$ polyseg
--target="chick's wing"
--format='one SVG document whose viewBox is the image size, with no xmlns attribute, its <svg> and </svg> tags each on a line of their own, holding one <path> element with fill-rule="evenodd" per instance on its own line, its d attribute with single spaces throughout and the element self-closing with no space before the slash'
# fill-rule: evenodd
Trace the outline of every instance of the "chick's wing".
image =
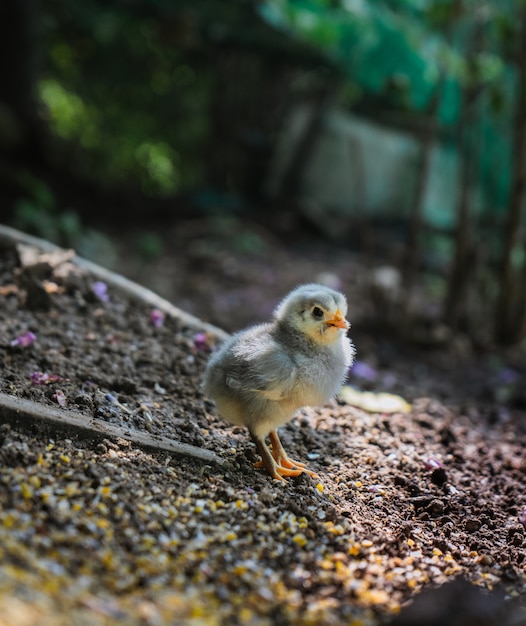
<svg viewBox="0 0 526 626">
<path fill-rule="evenodd" d="M 269 334 L 267 330 L 258 327 L 242 335 L 239 339 L 231 348 L 232 359 L 230 364 L 234 365 L 225 379 L 229 387 L 236 390 L 255 393 L 268 400 L 278 401 L 287 396 L 294 384 L 297 371 L 293 361 L 285 349 Z"/>
</svg>

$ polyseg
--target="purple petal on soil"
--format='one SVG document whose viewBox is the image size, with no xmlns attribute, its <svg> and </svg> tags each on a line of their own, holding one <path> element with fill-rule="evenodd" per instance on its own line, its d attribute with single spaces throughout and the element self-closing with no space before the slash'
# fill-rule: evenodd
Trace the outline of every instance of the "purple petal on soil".
<svg viewBox="0 0 526 626">
<path fill-rule="evenodd" d="M 366 363 L 361 361 L 356 361 L 350 370 L 351 375 L 368 381 L 372 381 L 376 380 L 377 376 L 377 371 Z"/>
<path fill-rule="evenodd" d="M 39 371 L 34 371 L 30 376 L 30 380 L 33 385 L 51 384 L 57 382 L 65 380 L 60 376 L 53 374 L 44 373 Z"/>
<path fill-rule="evenodd" d="M 165 313 L 158 309 L 152 309 L 150 313 L 150 320 L 154 327 L 159 328 L 163 326 L 165 318 Z"/>
<path fill-rule="evenodd" d="M 101 302 L 109 302 L 109 297 L 107 284 L 101 281 L 97 281 L 92 284 L 92 291 Z"/>
<path fill-rule="evenodd" d="M 41 372 L 34 372 L 30 375 L 30 379 L 32 384 L 37 385 L 44 384 L 47 380 L 49 375 Z"/>
<path fill-rule="evenodd" d="M 205 332 L 201 332 L 194 335 L 193 342 L 195 349 L 200 350 L 204 350 L 209 348 L 209 343 L 208 338 Z"/>
<path fill-rule="evenodd" d="M 442 468 L 442 463 L 438 460 L 432 457 L 430 457 L 423 460 L 425 469 L 428 470 L 434 470 Z"/>
<path fill-rule="evenodd" d="M 518 516 L 519 522 L 525 526 L 526 528 L 526 507 L 523 507 Z"/>
<path fill-rule="evenodd" d="M 37 338 L 35 334 L 30 331 L 26 331 L 28 332 L 24 333 L 11 341 L 10 344 L 12 347 L 17 345 L 21 347 L 26 347 L 32 344 Z"/>
</svg>

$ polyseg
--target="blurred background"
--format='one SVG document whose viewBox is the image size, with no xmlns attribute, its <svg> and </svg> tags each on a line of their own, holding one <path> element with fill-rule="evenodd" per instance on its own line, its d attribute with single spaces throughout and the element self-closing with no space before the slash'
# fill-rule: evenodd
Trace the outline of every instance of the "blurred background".
<svg viewBox="0 0 526 626">
<path fill-rule="evenodd" d="M 229 330 L 267 316 L 278 298 L 298 282 L 317 280 L 348 292 L 353 320 L 401 334 L 405 339 L 435 346 L 458 339 L 471 346 L 520 345 L 526 337 L 526 268 L 524 187 L 526 172 L 526 4 L 523 0 L 92 0 L 3 0 L 0 7 L 0 203 L 2 222 L 69 247 L 148 286 L 184 308 Z"/>
</svg>

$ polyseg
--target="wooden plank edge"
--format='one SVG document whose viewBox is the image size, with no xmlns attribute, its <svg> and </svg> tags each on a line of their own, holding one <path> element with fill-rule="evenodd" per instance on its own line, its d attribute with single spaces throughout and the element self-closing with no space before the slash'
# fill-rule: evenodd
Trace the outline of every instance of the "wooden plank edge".
<svg viewBox="0 0 526 626">
<path fill-rule="evenodd" d="M 162 436 L 153 436 L 143 432 L 122 428 L 95 418 L 91 418 L 77 412 L 52 407 L 8 394 L 0 393 L 0 421 L 25 430 L 38 430 L 47 429 L 55 436 L 59 433 L 69 433 L 85 439 L 123 439 L 137 446 L 151 451 L 164 452 L 174 455 L 194 458 L 203 462 L 228 467 L 230 463 L 211 451 L 167 438 Z"/>
<path fill-rule="evenodd" d="M 207 333 L 218 341 L 224 341 L 229 335 L 225 331 L 194 316 L 180 309 L 148 288 L 142 286 L 127 278 L 75 254 L 73 259 L 74 263 L 105 283 L 118 289 L 130 297 L 162 311 L 166 314 L 181 321 L 185 325 Z M 45 252 L 53 252 L 64 249 L 48 241 L 27 234 L 5 225 L 0 224 L 0 243 L 14 246 L 19 243 L 33 246 Z"/>
</svg>

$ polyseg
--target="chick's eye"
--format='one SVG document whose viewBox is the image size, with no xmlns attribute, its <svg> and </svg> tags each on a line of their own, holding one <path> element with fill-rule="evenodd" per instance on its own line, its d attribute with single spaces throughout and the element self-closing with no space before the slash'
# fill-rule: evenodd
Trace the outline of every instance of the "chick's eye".
<svg viewBox="0 0 526 626">
<path fill-rule="evenodd" d="M 314 318 L 319 319 L 323 318 L 324 314 L 323 310 L 320 308 L 315 306 L 312 310 L 312 314 Z"/>
</svg>

